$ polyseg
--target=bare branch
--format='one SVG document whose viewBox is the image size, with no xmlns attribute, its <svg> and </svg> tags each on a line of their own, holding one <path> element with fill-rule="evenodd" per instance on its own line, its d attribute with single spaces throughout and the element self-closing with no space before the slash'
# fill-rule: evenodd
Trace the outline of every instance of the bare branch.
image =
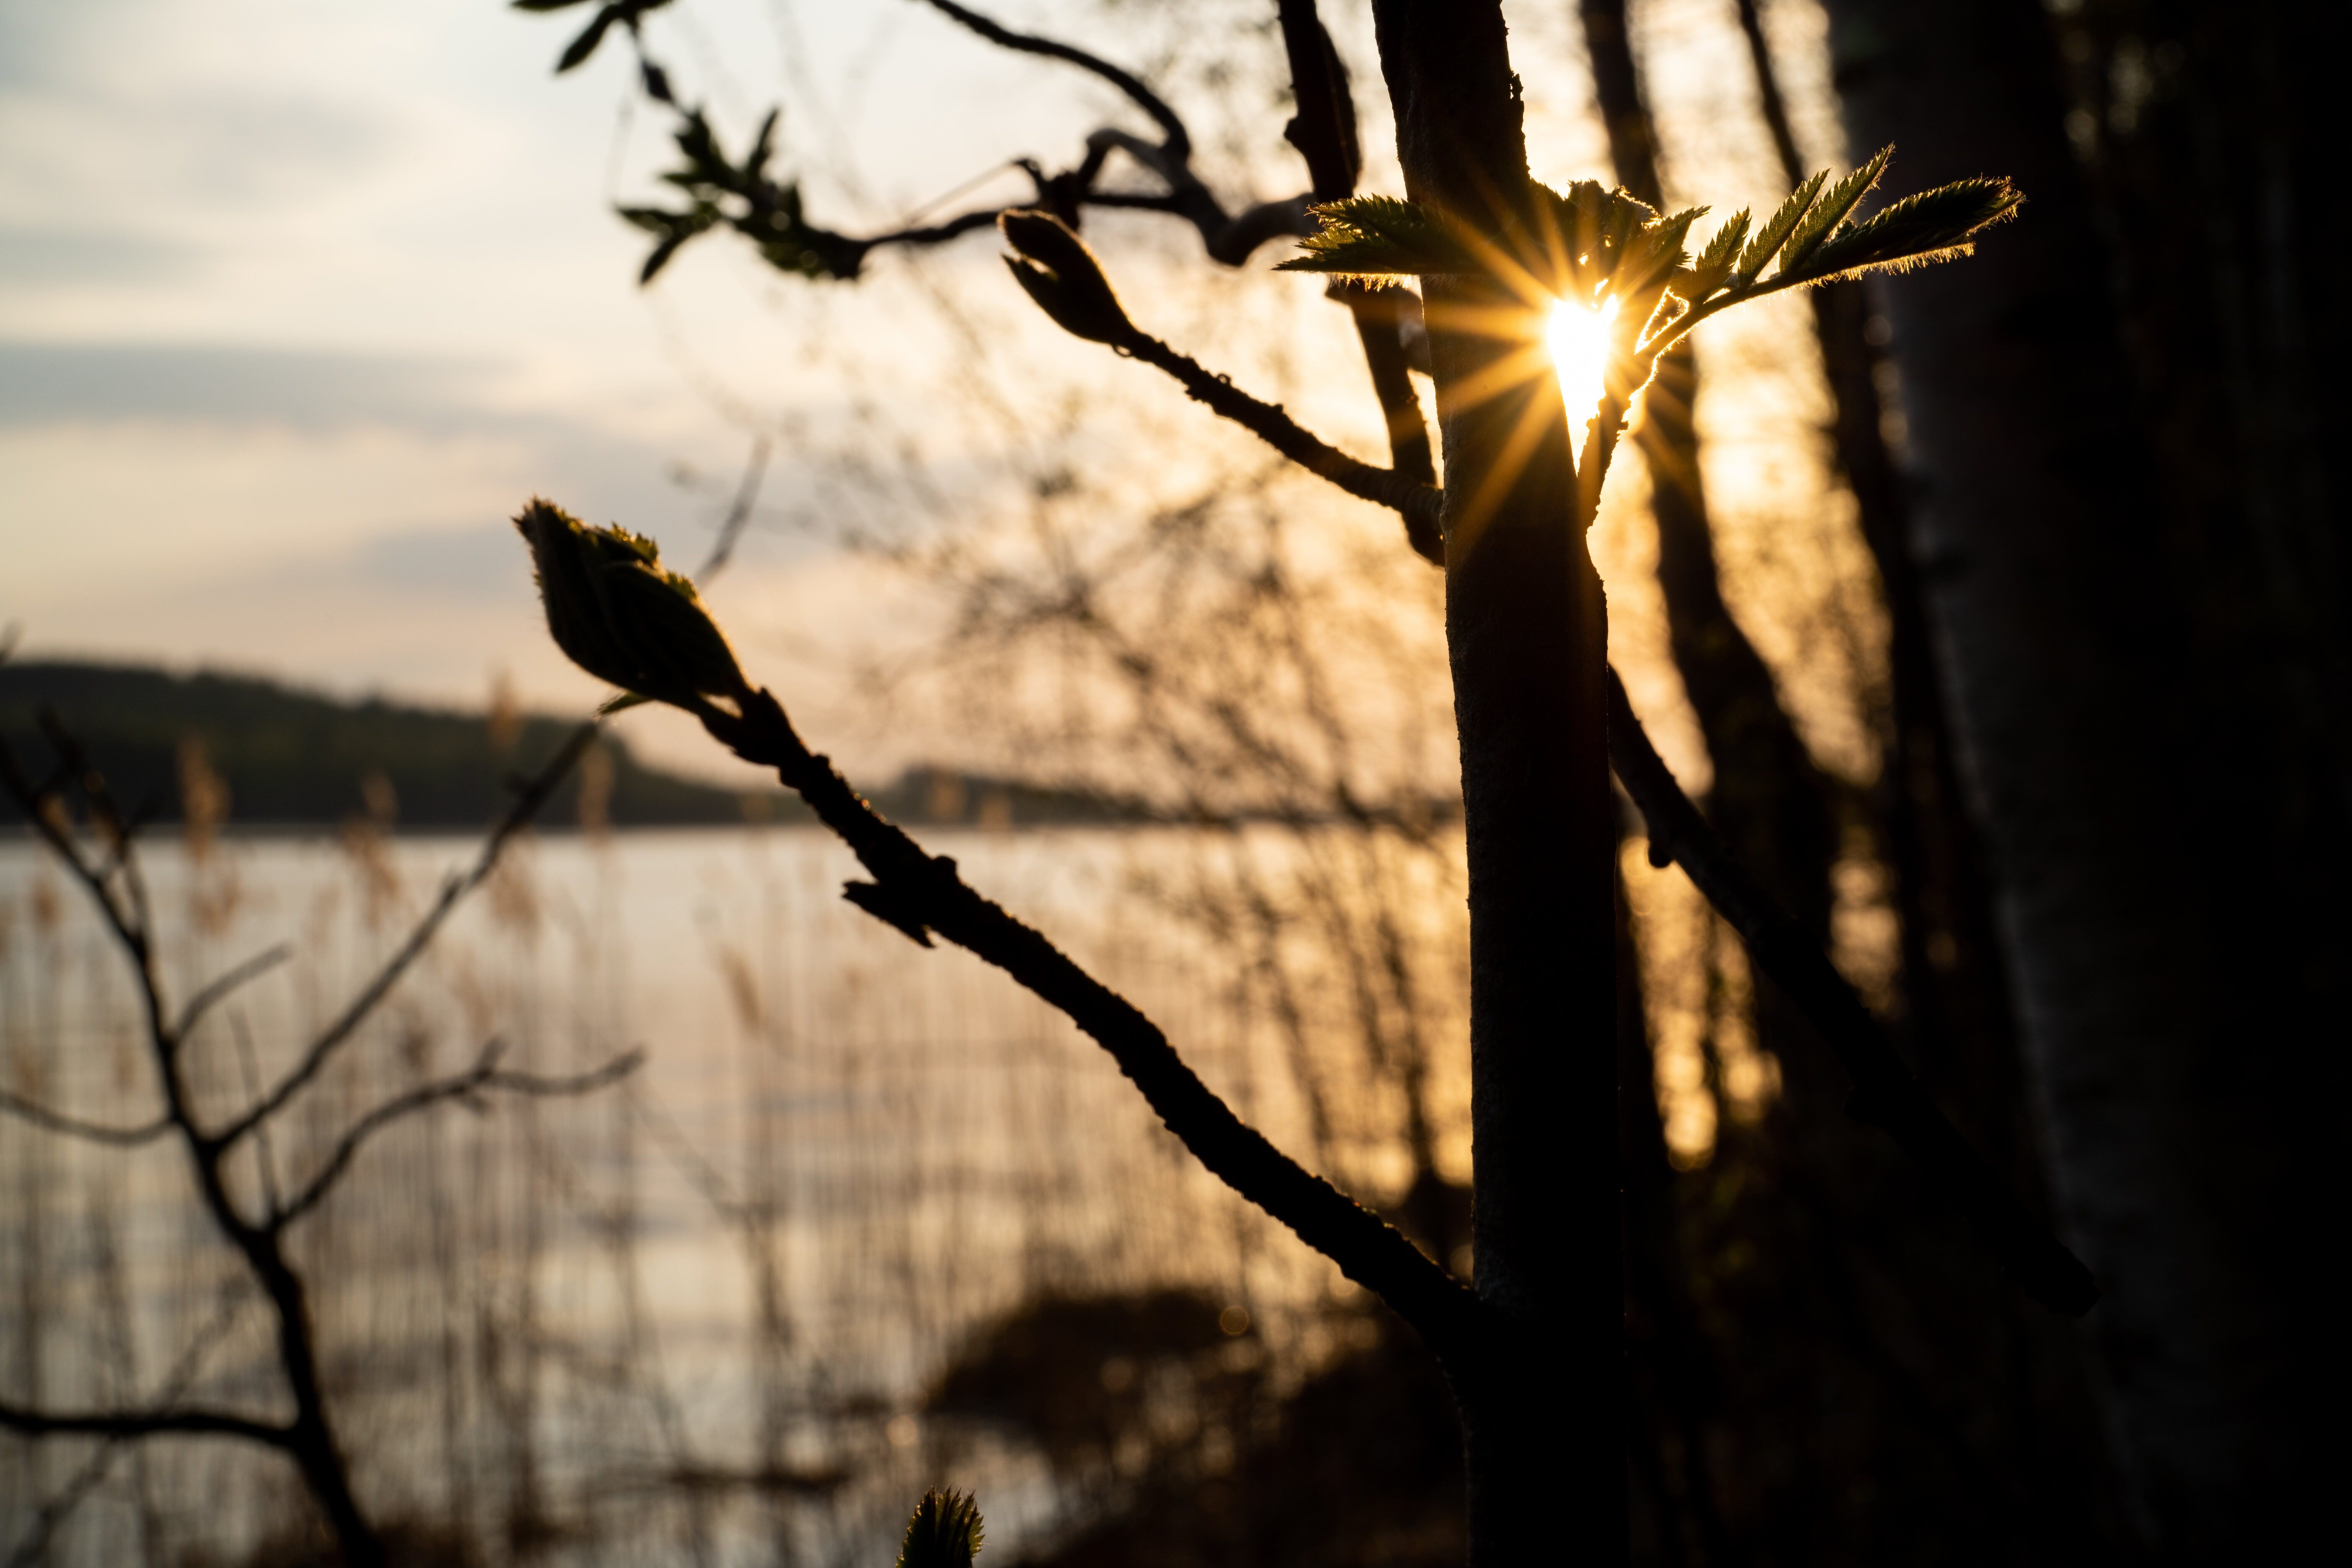
<svg viewBox="0 0 2352 1568">
<path fill-rule="evenodd" d="M 453 875 L 402 945 L 307 1049 L 299 1064 L 268 1094 L 223 1130 L 204 1139 L 209 1149 L 226 1150 L 291 1100 L 320 1071 L 418 959 L 466 894 L 488 877 L 507 845 L 536 815 L 596 736 L 599 722 L 592 721 L 579 727 L 543 769 L 524 786 L 512 807 L 488 837 L 474 865 L 462 875 Z"/>
<path fill-rule="evenodd" d="M 110 1473 L 123 1443 L 137 1434 L 106 1437 L 77 1473 L 42 1505 L 8 1560 L 8 1568 L 31 1568 L 47 1561 L 47 1545 L 59 1527 Z M 212 1349 L 226 1332 L 243 1303 L 235 1289 L 224 1289 L 212 1320 L 191 1341 L 157 1391 L 158 1407 L 169 1409 L 192 1384 Z"/>
<path fill-rule="evenodd" d="M 1643 732 L 1613 669 L 1609 672 L 1610 749 L 1614 770 L 1647 821 L 1653 864 L 1680 863 L 1716 910 L 1738 930 L 1759 966 L 1794 1000 L 1854 1080 L 1848 1114 L 1888 1131 L 1972 1222 L 2024 1290 L 2056 1310 L 2079 1317 L 2100 1299 L 2096 1283 L 2084 1265 L 2000 1184 L 1913 1077 L 1860 999 L 1799 921 L 1780 909 L 1736 861 L 1680 787 Z"/>
<path fill-rule="evenodd" d="M 1356 497 L 1399 511 L 1412 530 L 1435 536 L 1444 500 L 1439 489 L 1349 457 L 1301 427 L 1280 405 L 1268 404 L 1235 387 L 1228 378 L 1209 372 L 1197 362 L 1139 330 L 1116 345 L 1120 351 L 1172 376 L 1182 385 L 1191 397 L 1260 437 L 1280 454 Z"/>
<path fill-rule="evenodd" d="M 578 1095 L 617 1082 L 643 1064 L 644 1051 L 634 1049 L 589 1072 L 576 1076 L 555 1078 L 498 1071 L 497 1065 L 506 1047 L 494 1038 L 467 1071 L 424 1084 L 372 1109 L 344 1133 L 320 1171 L 289 1203 L 273 1208 L 268 1227 L 281 1229 L 323 1200 L 369 1138 L 398 1121 L 450 1100 L 470 1101 L 483 1093 L 499 1092 L 541 1097 Z"/>
<path fill-rule="evenodd" d="M 1171 107 L 1136 77 L 1096 56 L 1050 38 L 1014 32 L 950 0 L 923 0 L 934 9 L 983 38 L 1004 48 L 1061 60 L 1073 64 L 1111 84 L 1142 109 L 1166 132 L 1168 150 L 1179 158 L 1188 158 L 1191 147 L 1188 130 Z"/>
<path fill-rule="evenodd" d="M 772 437 L 763 433 L 755 439 L 742 477 L 720 528 L 711 553 L 694 576 L 698 585 L 708 588 L 709 583 L 727 563 L 752 514 L 773 448 Z"/>
<path fill-rule="evenodd" d="M 703 704 L 698 715 L 712 735 L 746 761 L 772 768 L 857 856 L 897 923 L 935 932 L 992 964 L 1065 1015 L 1104 1047 L 1174 1135 L 1213 1173 L 1335 1262 L 1349 1277 L 1381 1295 L 1457 1372 L 1484 1367 L 1504 1352 L 1501 1325 L 1489 1321 L 1472 1293 L 1396 1230 L 1286 1155 L 1244 1121 L 1187 1067 L 1162 1032 L 1128 1001 L 1094 979 L 1046 939 L 963 883 L 951 858 L 930 857 L 903 831 L 876 814 L 824 757 L 810 753 L 772 694 L 762 689 L 742 700 L 740 717 Z"/>
<path fill-rule="evenodd" d="M 132 1147 L 150 1142 L 170 1131 L 173 1124 L 169 1115 L 132 1127 L 118 1127 L 85 1121 L 50 1110 L 5 1089 L 0 1089 L 0 1110 L 47 1131 L 113 1147 Z"/>
<path fill-rule="evenodd" d="M 291 1440 L 292 1428 L 224 1411 L 203 1408 L 183 1408 L 66 1413 L 36 1410 L 0 1400 L 0 1427 L 29 1436 L 79 1435 L 121 1439 L 168 1435 L 235 1436 L 278 1448 L 286 1448 Z"/>
<path fill-rule="evenodd" d="M 187 1003 L 172 1032 L 174 1038 L 184 1040 L 205 1014 L 212 1007 L 246 984 L 291 959 L 293 951 L 289 944 L 278 944 L 238 964 L 202 987 Z"/>
</svg>

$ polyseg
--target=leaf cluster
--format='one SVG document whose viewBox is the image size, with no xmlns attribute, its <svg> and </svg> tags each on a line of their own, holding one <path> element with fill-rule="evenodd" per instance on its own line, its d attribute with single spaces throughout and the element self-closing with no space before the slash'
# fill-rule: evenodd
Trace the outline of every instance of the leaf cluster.
<svg viewBox="0 0 2352 1568">
<path fill-rule="evenodd" d="M 780 110 L 771 110 L 741 163 L 731 161 L 720 147 L 702 109 L 683 112 L 675 138 L 683 162 L 659 178 L 686 195 L 688 205 L 678 210 L 645 206 L 618 208 L 621 217 L 655 236 L 656 243 L 641 269 L 640 283 L 650 282 L 689 239 L 724 224 L 751 240 L 772 267 L 810 278 L 853 279 L 859 275 L 869 244 L 807 222 L 798 183 L 779 184 L 768 176 Z"/>
<path fill-rule="evenodd" d="M 1745 209 L 1723 225 L 1693 261 L 1684 245 L 1703 207 L 1663 216 L 1625 193 L 1579 181 L 1563 195 L 1533 184 L 1527 212 L 1489 235 L 1394 196 L 1360 196 L 1316 207 L 1324 226 L 1278 268 L 1379 284 L 1399 276 L 1486 274 L 1514 283 L 1528 279 L 1551 294 L 1594 308 L 1613 298 L 1630 306 L 1622 318 L 1643 323 L 1669 292 L 1682 307 L 1660 331 L 1679 332 L 1717 309 L 1782 289 L 1881 270 L 1898 271 L 1969 253 L 1974 236 L 2013 215 L 2023 196 L 2003 177 L 1962 180 L 1899 200 L 1864 219 L 1853 214 L 1892 159 L 1890 146 L 1832 186 L 1824 171 L 1800 185 L 1760 226 Z"/>
</svg>

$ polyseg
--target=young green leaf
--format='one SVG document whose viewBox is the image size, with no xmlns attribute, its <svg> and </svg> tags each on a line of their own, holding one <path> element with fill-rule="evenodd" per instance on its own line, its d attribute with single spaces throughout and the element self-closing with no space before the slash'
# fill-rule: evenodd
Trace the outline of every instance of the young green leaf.
<svg viewBox="0 0 2352 1568">
<path fill-rule="evenodd" d="M 1686 302 L 1696 305 L 1714 293 L 1729 275 L 1738 250 L 1747 235 L 1751 219 L 1750 210 L 1743 209 L 1724 225 L 1704 248 L 1696 261 L 1692 264 L 1689 277 L 1676 289 L 1679 293 L 1686 289 Z"/>
<path fill-rule="evenodd" d="M 970 1568 L 983 1542 L 982 1522 L 974 1494 L 933 1490 L 927 1492 L 912 1512 L 896 1568 Z"/>
<path fill-rule="evenodd" d="M 2024 198 L 2007 179 L 1981 177 L 1959 181 L 1900 200 L 1859 224 L 1850 224 L 1832 236 L 1807 258 L 1796 281 L 1818 282 L 1878 269 L 1902 270 L 1969 253 L 1973 237 L 2015 215 Z"/>
<path fill-rule="evenodd" d="M 1276 269 L 1370 279 L 1397 276 L 1463 273 L 1478 269 L 1470 250 L 1412 202 L 1370 195 L 1322 205 L 1309 209 L 1323 225 L 1318 233 L 1300 241 L 1304 254 L 1279 264 Z"/>
<path fill-rule="evenodd" d="M 1827 178 L 1826 170 L 1813 175 L 1790 195 L 1746 247 L 1726 286 L 1735 293 L 1751 285 L 1766 265 L 1778 254 L 1811 205 Z"/>
<path fill-rule="evenodd" d="M 1841 181 L 1804 215 L 1781 250 L 1780 264 L 1782 271 L 1794 273 L 1853 209 L 1883 174 L 1894 151 L 1891 144 Z"/>
</svg>

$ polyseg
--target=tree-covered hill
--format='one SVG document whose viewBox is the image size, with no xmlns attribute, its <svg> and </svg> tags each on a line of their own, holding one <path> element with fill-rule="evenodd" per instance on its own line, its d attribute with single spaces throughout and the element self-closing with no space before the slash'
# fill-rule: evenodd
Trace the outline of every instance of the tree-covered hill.
<svg viewBox="0 0 2352 1568">
<path fill-rule="evenodd" d="M 193 758 L 226 789 L 227 821 L 241 826 L 318 826 L 373 816 L 402 828 L 476 828 L 493 819 L 513 797 L 508 781 L 540 768 L 562 742 L 572 721 L 523 714 L 499 727 L 486 715 L 371 700 L 351 703 L 255 678 L 207 672 L 180 676 L 154 668 L 66 661 L 0 663 L 0 736 L 36 777 L 56 763 L 37 717 L 44 706 L 58 712 L 126 808 L 164 823 L 184 819 L 184 771 Z M 870 795 L 887 816 L 911 822 L 990 826 L 1140 820 L 1150 815 L 1129 803 L 919 765 Z M 744 794 L 682 779 L 639 764 L 623 742 L 608 734 L 601 742 L 607 766 L 588 767 L 591 811 L 614 826 L 675 826 L 807 819 L 798 797 L 776 790 Z M 540 818 L 546 826 L 567 826 L 581 821 L 582 775 L 568 779 Z M 0 822 L 18 816 L 0 795 Z"/>
<path fill-rule="evenodd" d="M 124 805 L 168 822 L 183 817 L 183 769 L 191 745 L 201 749 L 202 764 L 226 787 L 229 821 L 247 825 L 314 825 L 386 814 L 401 827 L 476 827 L 492 819 L 512 799 L 507 780 L 541 766 L 569 733 L 569 721 L 542 715 L 520 715 L 499 734 L 486 716 L 371 700 L 352 704 L 254 678 L 89 663 L 28 662 L 0 665 L 0 733 L 29 772 L 53 766 L 55 754 L 37 718 L 45 705 L 59 714 Z M 742 822 L 747 807 L 772 816 L 793 815 L 799 803 L 780 794 L 763 801 L 678 778 L 639 765 L 624 742 L 608 735 L 601 743 L 611 767 L 604 814 L 615 826 Z M 582 779 L 568 779 L 541 818 L 552 826 L 579 821 Z"/>
</svg>

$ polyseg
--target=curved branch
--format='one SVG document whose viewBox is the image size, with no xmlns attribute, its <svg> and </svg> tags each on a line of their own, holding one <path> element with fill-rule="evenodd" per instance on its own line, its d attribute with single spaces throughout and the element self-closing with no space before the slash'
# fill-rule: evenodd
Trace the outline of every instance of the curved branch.
<svg viewBox="0 0 2352 1568">
<path fill-rule="evenodd" d="M 932 931 L 999 968 L 1068 1017 L 1106 1049 L 1172 1133 L 1213 1173 L 1337 1264 L 1350 1279 L 1381 1295 L 1457 1374 L 1484 1370 L 1502 1351 L 1499 1325 L 1490 1322 L 1472 1293 L 1392 1227 L 1285 1154 L 1242 1120 L 1186 1065 L 1157 1026 L 1029 927 L 961 881 L 952 859 L 927 855 L 907 834 L 875 813 L 824 757 L 810 752 L 771 693 L 761 689 L 742 700 L 740 717 L 704 705 L 698 714 L 711 734 L 744 760 L 772 768 L 856 854 L 874 880 L 845 889 L 855 903 L 926 945 Z"/>
<path fill-rule="evenodd" d="M 174 1040 L 184 1040 L 205 1013 L 243 985 L 291 959 L 292 947 L 281 943 L 230 969 L 198 991 L 186 1005 L 172 1032 Z"/>
<path fill-rule="evenodd" d="M 1279 405 L 1260 401 L 1162 342 L 1139 331 L 1114 346 L 1136 359 L 1163 371 L 1182 384 L 1190 396 L 1260 437 L 1277 452 L 1356 497 L 1401 512 L 1412 529 L 1435 535 L 1444 495 L 1437 488 L 1349 457 L 1304 429 Z"/>
<path fill-rule="evenodd" d="M 1049 38 L 1014 32 L 950 0 L 924 0 L 925 4 L 983 38 L 1006 49 L 1058 59 L 1074 65 L 1108 82 L 1142 109 L 1166 132 L 1168 148 L 1179 157 L 1189 157 L 1191 147 L 1187 128 L 1171 107 L 1140 80 L 1126 71 L 1089 53 Z"/>
<path fill-rule="evenodd" d="M 464 896 L 489 876 L 508 842 L 533 818 L 597 734 L 598 722 L 592 720 L 576 730 L 542 771 L 528 783 L 505 817 L 494 828 L 470 869 L 446 881 L 437 898 L 396 952 L 307 1049 L 301 1060 L 264 1097 L 221 1131 L 202 1140 L 212 1150 L 228 1149 L 283 1106 L 318 1074 L 425 950 Z"/>
<path fill-rule="evenodd" d="M 155 1410 L 63 1413 L 41 1411 L 0 1401 L 0 1428 L 32 1436 L 79 1435 L 121 1439 L 168 1435 L 234 1436 L 283 1449 L 291 1444 L 293 1428 L 208 1408 L 171 1408 Z"/>
<path fill-rule="evenodd" d="M 132 1127 L 117 1127 L 84 1121 L 49 1110 L 5 1089 L 0 1089 L 0 1111 L 50 1132 L 114 1147 L 131 1147 L 150 1142 L 170 1131 L 173 1124 L 169 1115 L 161 1116 L 152 1121 Z"/>
<path fill-rule="evenodd" d="M 324 1199 L 368 1139 L 395 1121 L 450 1100 L 467 1100 L 488 1091 L 551 1098 L 585 1093 L 619 1080 L 643 1064 L 644 1051 L 635 1048 L 589 1072 L 562 1079 L 499 1071 L 496 1067 L 506 1047 L 494 1038 L 467 1071 L 422 1085 L 372 1109 L 343 1134 L 321 1168 L 292 1200 L 275 1210 L 268 1222 L 269 1228 L 282 1229 Z"/>
<path fill-rule="evenodd" d="M 1997 1179 L 1912 1076 L 1850 984 L 1836 972 L 1811 936 L 1740 868 L 1676 783 L 1633 713 L 1622 682 L 1612 668 L 1607 678 L 1612 764 L 1647 821 L 1653 864 L 1680 863 L 1708 900 L 1738 931 L 1758 965 L 1795 1001 L 1854 1080 L 1848 1114 L 1887 1131 L 1978 1228 L 2023 1289 L 2055 1310 L 2079 1317 L 2099 1300 L 2098 1286 L 2085 1267 Z"/>
</svg>

